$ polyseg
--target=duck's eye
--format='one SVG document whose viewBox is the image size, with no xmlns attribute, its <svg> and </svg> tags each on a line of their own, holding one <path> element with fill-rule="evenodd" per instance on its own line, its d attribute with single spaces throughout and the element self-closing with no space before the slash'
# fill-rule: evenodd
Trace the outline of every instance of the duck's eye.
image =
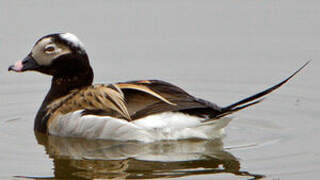
<svg viewBox="0 0 320 180">
<path fill-rule="evenodd" d="M 46 47 L 45 48 L 45 52 L 49 54 L 55 52 L 55 47 L 53 46 L 48 46 Z"/>
</svg>

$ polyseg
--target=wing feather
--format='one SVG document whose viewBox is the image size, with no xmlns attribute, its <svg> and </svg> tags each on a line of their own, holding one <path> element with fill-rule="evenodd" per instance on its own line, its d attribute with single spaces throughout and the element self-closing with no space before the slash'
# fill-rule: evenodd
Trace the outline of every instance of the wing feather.
<svg viewBox="0 0 320 180">
<path fill-rule="evenodd" d="M 116 91 L 113 89 L 109 88 L 105 86 L 104 87 L 100 89 L 100 93 L 104 95 L 102 96 L 110 101 L 110 104 L 114 109 L 115 110 L 120 113 L 125 117 L 128 119 L 130 119 L 130 117 L 124 98 L 124 96 L 121 90 L 119 89 L 121 91 Z"/>
<path fill-rule="evenodd" d="M 164 97 L 162 96 L 158 93 L 152 90 L 146 86 L 138 84 L 126 83 L 120 83 L 116 85 L 121 89 L 132 89 L 144 92 L 153 96 L 171 105 L 176 105 L 176 104 L 171 102 Z"/>
<path fill-rule="evenodd" d="M 74 111 L 82 109 L 89 110 L 98 110 L 111 113 L 116 111 L 123 119 L 131 120 L 123 94 L 120 89 L 116 90 L 105 85 L 100 84 L 98 85 L 90 86 L 61 98 L 57 99 L 52 103 L 47 106 L 48 112 L 47 110 L 47 115 L 50 115 L 50 118 L 48 124 L 59 114 L 65 114 Z"/>
</svg>

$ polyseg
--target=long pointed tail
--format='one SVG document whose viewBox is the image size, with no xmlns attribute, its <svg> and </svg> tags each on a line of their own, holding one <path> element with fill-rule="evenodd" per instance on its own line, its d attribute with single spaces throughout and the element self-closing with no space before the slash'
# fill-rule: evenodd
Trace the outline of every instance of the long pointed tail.
<svg viewBox="0 0 320 180">
<path fill-rule="evenodd" d="M 232 113 L 243 109 L 253 105 L 261 102 L 264 100 L 264 96 L 268 94 L 277 89 L 287 82 L 298 73 L 306 66 L 311 62 L 309 61 L 308 61 L 301 67 L 291 75 L 287 78 L 279 83 L 263 91 L 246 98 L 239 101 L 228 106 L 222 108 L 222 113 L 217 116 L 220 117 L 221 117 Z"/>
</svg>

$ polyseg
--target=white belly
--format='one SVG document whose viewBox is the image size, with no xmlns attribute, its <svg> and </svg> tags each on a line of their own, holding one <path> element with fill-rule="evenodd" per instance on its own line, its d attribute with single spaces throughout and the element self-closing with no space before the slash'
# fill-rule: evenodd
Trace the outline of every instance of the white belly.
<svg viewBox="0 0 320 180">
<path fill-rule="evenodd" d="M 91 139 L 106 139 L 127 141 L 130 140 L 149 142 L 161 140 L 173 140 L 194 138 L 207 139 L 221 138 L 224 134 L 224 127 L 230 122 L 231 118 L 220 118 L 222 119 L 206 122 L 202 122 L 206 119 L 175 112 L 168 112 L 152 115 L 130 122 L 120 119 L 107 116 L 101 116 L 89 115 L 81 116 L 82 109 L 75 112 L 58 116 L 48 127 L 49 134 L 67 137 L 79 137 Z"/>
</svg>

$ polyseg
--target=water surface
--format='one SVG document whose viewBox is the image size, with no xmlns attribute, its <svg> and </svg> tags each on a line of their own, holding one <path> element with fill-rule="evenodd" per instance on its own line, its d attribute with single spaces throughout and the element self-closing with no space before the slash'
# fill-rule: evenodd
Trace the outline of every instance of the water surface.
<svg viewBox="0 0 320 180">
<path fill-rule="evenodd" d="M 266 179 L 317 179 L 320 168 L 319 120 L 319 96 L 320 20 L 320 2 L 315 0 L 305 1 L 274 0 L 268 1 L 245 0 L 241 1 L 232 0 L 220 1 L 170 0 L 158 1 L 106 0 L 88 1 L 32 1 L 3 0 L 0 7 L 0 46 L 1 50 L 0 73 L 0 179 L 46 178 L 58 179 L 129 178 L 162 178 L 171 177 L 185 179 L 258 179 L 265 176 Z M 95 82 L 113 82 L 140 79 L 161 79 L 177 84 L 195 96 L 207 99 L 220 105 L 226 105 L 264 89 L 283 79 L 308 60 L 313 60 L 309 66 L 295 78 L 261 104 L 233 115 L 233 120 L 226 129 L 227 135 L 224 139 L 213 141 L 195 141 L 159 142 L 148 144 L 96 141 L 40 136 L 33 133 L 33 119 L 50 85 L 50 77 L 31 72 L 20 74 L 7 72 L 7 66 L 28 54 L 34 42 L 43 35 L 56 32 L 71 32 L 76 34 L 84 43 L 95 71 Z"/>
</svg>

